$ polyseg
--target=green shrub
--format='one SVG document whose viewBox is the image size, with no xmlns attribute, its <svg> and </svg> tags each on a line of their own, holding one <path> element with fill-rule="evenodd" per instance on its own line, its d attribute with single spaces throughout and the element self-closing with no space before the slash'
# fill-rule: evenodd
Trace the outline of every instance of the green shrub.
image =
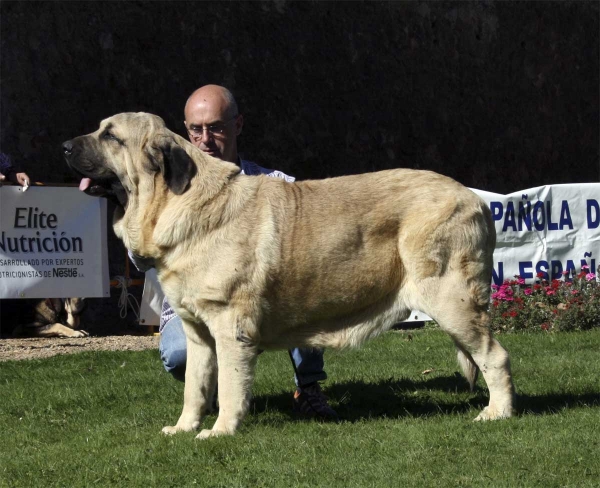
<svg viewBox="0 0 600 488">
<path fill-rule="evenodd" d="M 585 330 L 600 326 L 600 284 L 596 275 L 590 271 L 588 266 L 582 266 L 580 273 L 565 271 L 561 279 L 547 280 L 547 275 L 539 272 L 534 284 L 528 285 L 519 275 L 513 280 L 507 280 L 501 285 L 492 285 L 493 291 L 490 309 L 492 329 L 497 332 L 530 331 L 562 331 Z"/>
</svg>

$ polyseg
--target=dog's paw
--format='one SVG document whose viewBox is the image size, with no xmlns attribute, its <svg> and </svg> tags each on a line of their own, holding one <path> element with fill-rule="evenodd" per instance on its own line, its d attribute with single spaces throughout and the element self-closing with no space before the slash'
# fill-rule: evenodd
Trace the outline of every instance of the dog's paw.
<svg viewBox="0 0 600 488">
<path fill-rule="evenodd" d="M 75 330 L 72 337 L 82 338 L 83 337 L 88 337 L 89 335 L 90 334 L 86 331 L 82 330 Z"/>
<path fill-rule="evenodd" d="M 510 408 L 501 410 L 487 406 L 481 411 L 481 413 L 473 420 L 477 422 L 482 421 L 496 420 L 499 419 L 508 418 L 512 416 L 512 409 Z"/>
<path fill-rule="evenodd" d="M 164 426 L 161 432 L 166 435 L 173 435 L 182 430 L 179 429 L 175 426 Z"/>
<path fill-rule="evenodd" d="M 231 433 L 224 431 L 209 429 L 203 429 L 196 437 L 196 439 L 202 440 L 207 439 L 212 437 L 216 437 L 228 435 L 232 435 Z"/>
<path fill-rule="evenodd" d="M 179 432 L 189 432 L 193 431 L 198 430 L 199 426 L 200 426 L 200 422 L 195 422 L 188 426 L 183 426 L 179 425 L 171 426 L 166 426 L 162 428 L 162 433 L 166 435 L 173 435 Z"/>
</svg>

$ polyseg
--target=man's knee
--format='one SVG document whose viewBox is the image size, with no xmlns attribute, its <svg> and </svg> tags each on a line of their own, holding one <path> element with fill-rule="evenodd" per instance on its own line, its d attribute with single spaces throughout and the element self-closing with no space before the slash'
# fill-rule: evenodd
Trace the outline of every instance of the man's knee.
<svg viewBox="0 0 600 488">
<path fill-rule="evenodd" d="M 187 347 L 186 340 L 181 321 L 178 316 L 167 323 L 161 332 L 161 336 L 159 348 L 162 361 L 166 371 L 170 373 L 177 379 L 183 381 L 185 376 L 185 372 L 187 355 Z"/>
<path fill-rule="evenodd" d="M 187 355 L 185 349 L 167 349 L 165 350 L 161 350 L 161 357 L 165 370 L 173 375 L 177 380 L 184 381 L 185 376 L 186 362 Z"/>
</svg>

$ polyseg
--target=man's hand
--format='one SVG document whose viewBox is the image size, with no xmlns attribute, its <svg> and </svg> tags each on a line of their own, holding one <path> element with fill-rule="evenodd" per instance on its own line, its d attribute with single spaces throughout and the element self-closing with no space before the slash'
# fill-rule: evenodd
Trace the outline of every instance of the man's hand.
<svg viewBox="0 0 600 488">
<path fill-rule="evenodd" d="M 26 173 L 22 172 L 23 173 L 16 173 L 15 178 L 16 178 L 16 182 L 24 188 L 24 191 L 28 188 L 30 183 L 30 179 Z"/>
<path fill-rule="evenodd" d="M 19 184 L 23 187 L 23 191 L 26 191 L 29 186 L 30 182 L 29 176 L 26 173 L 22 172 L 20 173 L 13 173 L 9 174 L 8 179 L 5 174 L 0 173 L 0 182 L 4 182 L 8 181 Z"/>
</svg>

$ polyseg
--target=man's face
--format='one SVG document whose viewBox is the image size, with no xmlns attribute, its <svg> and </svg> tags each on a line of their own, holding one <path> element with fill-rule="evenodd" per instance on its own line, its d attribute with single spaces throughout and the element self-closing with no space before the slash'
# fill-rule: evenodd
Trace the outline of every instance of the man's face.
<svg viewBox="0 0 600 488">
<path fill-rule="evenodd" d="M 185 108 L 185 123 L 190 141 L 197 147 L 208 154 L 226 161 L 237 162 L 237 136 L 241 133 L 243 118 L 240 114 L 231 113 L 230 109 L 220 97 L 200 96 L 194 100 L 190 100 Z"/>
</svg>

